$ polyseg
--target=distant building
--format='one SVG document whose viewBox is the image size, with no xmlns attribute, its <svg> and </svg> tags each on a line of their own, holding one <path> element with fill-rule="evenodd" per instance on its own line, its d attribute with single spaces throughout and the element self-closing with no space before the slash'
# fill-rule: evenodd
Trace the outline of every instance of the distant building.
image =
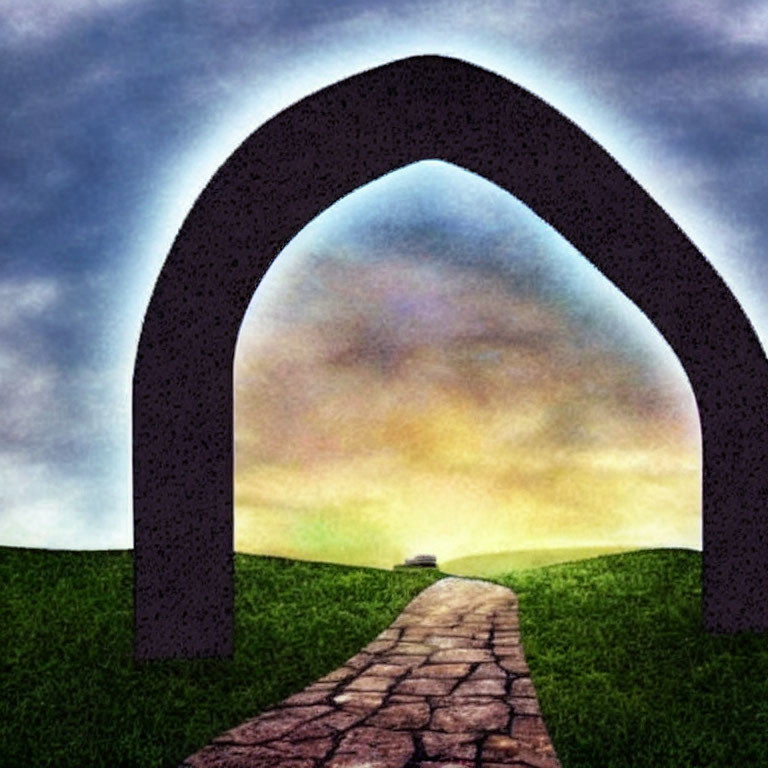
<svg viewBox="0 0 768 768">
<path fill-rule="evenodd" d="M 436 556 L 429 554 L 419 554 L 412 558 L 406 559 L 404 563 L 394 567 L 413 567 L 436 568 L 437 566 Z"/>
</svg>

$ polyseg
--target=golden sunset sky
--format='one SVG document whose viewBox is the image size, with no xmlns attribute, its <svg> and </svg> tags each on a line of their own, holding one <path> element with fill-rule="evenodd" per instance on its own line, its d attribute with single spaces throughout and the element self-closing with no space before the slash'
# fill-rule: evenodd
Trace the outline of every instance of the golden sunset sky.
<svg viewBox="0 0 768 768">
<path fill-rule="evenodd" d="M 445 163 L 423 162 L 391 174 L 346 197 L 307 226 L 281 254 L 258 289 L 241 328 L 235 363 L 235 547 L 237 551 L 389 568 L 416 553 L 435 553 L 439 562 L 473 554 L 573 546 L 701 547 L 700 432 L 695 400 L 680 362 L 643 314 L 572 247 L 516 199 L 482 179 Z"/>
</svg>

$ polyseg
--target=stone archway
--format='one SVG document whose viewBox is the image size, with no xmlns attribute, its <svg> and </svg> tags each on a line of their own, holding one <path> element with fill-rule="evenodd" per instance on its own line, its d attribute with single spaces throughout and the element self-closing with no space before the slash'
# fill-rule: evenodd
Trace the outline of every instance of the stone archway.
<svg viewBox="0 0 768 768">
<path fill-rule="evenodd" d="M 423 159 L 443 160 L 481 175 L 516 196 L 567 239 L 645 312 L 675 351 L 689 378 L 700 412 L 703 454 L 703 624 L 710 632 L 768 631 L 768 363 L 749 321 L 722 280 L 671 219 L 603 149 L 555 109 L 508 80 L 463 61 L 436 56 L 420 56 L 397 61 L 341 81 L 298 102 L 256 130 L 218 170 L 187 216 L 161 271 L 144 322 L 134 371 L 133 397 L 135 657 L 139 659 L 230 655 L 233 651 L 234 617 L 233 554 L 233 359 L 239 326 L 257 285 L 278 253 L 308 222 L 347 193 L 395 169 Z"/>
</svg>

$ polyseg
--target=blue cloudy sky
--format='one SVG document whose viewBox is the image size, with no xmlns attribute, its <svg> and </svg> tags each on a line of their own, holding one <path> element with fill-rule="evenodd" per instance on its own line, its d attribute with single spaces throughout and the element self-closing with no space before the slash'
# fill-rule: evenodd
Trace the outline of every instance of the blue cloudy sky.
<svg viewBox="0 0 768 768">
<path fill-rule="evenodd" d="M 252 130 L 297 99 L 341 78 L 400 57 L 424 52 L 456 56 L 500 73 L 544 98 L 597 139 L 662 204 L 728 283 L 768 348 L 768 174 L 768 7 L 762 2 L 608 2 L 435 0 L 427 2 L 162 2 L 133 0 L 0 0 L 0 351 L 0 544 L 68 548 L 131 547 L 130 392 L 133 360 L 144 311 L 160 267 L 185 213 L 217 167 Z"/>
</svg>

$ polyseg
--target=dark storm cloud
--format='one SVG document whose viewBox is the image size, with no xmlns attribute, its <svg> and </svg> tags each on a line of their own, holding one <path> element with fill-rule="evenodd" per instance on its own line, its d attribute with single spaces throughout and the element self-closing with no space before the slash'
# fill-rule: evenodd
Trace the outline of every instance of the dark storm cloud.
<svg viewBox="0 0 768 768">
<path fill-rule="evenodd" d="M 373 11 L 361 3 L 345 3 L 329 9 L 314 3 L 274 3 L 249 14 L 236 4 L 174 3 L 125 3 L 115 5 L 108 14 L 73 13 L 74 21 L 36 45 L 14 50 L 0 85 L 0 93 L 7 108 L 2 137 L 4 195 L 0 201 L 5 231 L 9 233 L 5 263 L 25 271 L 33 260 L 37 269 L 77 269 L 118 261 L 129 244 L 137 203 L 152 191 L 158 160 L 194 137 L 189 130 L 199 116 L 229 102 L 248 79 L 248 68 L 280 65 L 288 50 L 272 58 L 279 38 L 292 50 L 323 33 L 358 19 L 361 30 L 370 33 L 389 24 L 397 28 L 394 2 Z M 718 206 L 734 196 L 733 217 L 766 233 L 760 214 L 766 183 L 754 169 L 768 160 L 764 98 L 748 90 L 766 70 L 768 47 L 721 41 L 706 24 L 688 20 L 679 5 L 661 12 L 641 3 L 604 6 L 599 12 L 574 4 L 549 1 L 538 8 L 516 3 L 483 3 L 470 16 L 468 3 L 438 2 L 405 11 L 406 17 L 432 14 L 449 22 L 462 18 L 470 31 L 507 16 L 507 26 L 497 25 L 491 34 L 521 39 L 574 68 L 581 83 L 644 126 L 648 134 L 679 156 L 700 165 L 698 192 Z"/>
<path fill-rule="evenodd" d="M 762 30 L 758 18 L 753 23 L 753 36 L 748 36 L 750 22 L 745 19 L 741 36 L 738 32 L 738 18 L 766 7 L 761 3 L 731 5 L 682 3 L 672 3 L 666 12 L 647 4 L 638 4 L 634 24 L 622 24 L 604 36 L 592 35 L 596 59 L 605 63 L 605 70 L 595 76 L 614 92 L 624 112 L 656 134 L 675 155 L 701 167 L 708 178 L 704 179 L 703 195 L 732 208 L 736 219 L 748 226 L 758 226 L 764 236 L 768 231 L 759 213 L 768 198 L 768 182 L 754 169 L 768 164 L 768 50 L 768 26 L 763 13 Z"/>
<path fill-rule="evenodd" d="M 701 3 L 679 0 L 661 5 L 641 2 L 608 3 L 593 7 L 551 0 L 535 7 L 539 23 L 523 29 L 537 38 L 538 47 L 558 50 L 555 58 L 564 61 L 599 104 L 608 105 L 641 129 L 639 133 L 649 138 L 650 148 L 667 157 L 659 160 L 661 174 L 673 176 L 683 171 L 690 203 L 734 231 L 731 244 L 725 243 L 722 250 L 742 252 L 724 272 L 729 277 L 744 276 L 736 288 L 756 287 L 751 306 L 760 305 L 756 297 L 768 295 L 768 251 L 758 245 L 768 239 L 768 222 L 763 215 L 768 197 L 768 180 L 760 170 L 768 165 L 768 14 L 764 3 Z M 700 244 L 721 270 L 718 260 L 731 256 L 713 247 L 708 253 L 706 240 Z M 516 34 L 511 20 L 509 34 Z M 674 157 L 674 168 L 667 160 Z"/>
</svg>

